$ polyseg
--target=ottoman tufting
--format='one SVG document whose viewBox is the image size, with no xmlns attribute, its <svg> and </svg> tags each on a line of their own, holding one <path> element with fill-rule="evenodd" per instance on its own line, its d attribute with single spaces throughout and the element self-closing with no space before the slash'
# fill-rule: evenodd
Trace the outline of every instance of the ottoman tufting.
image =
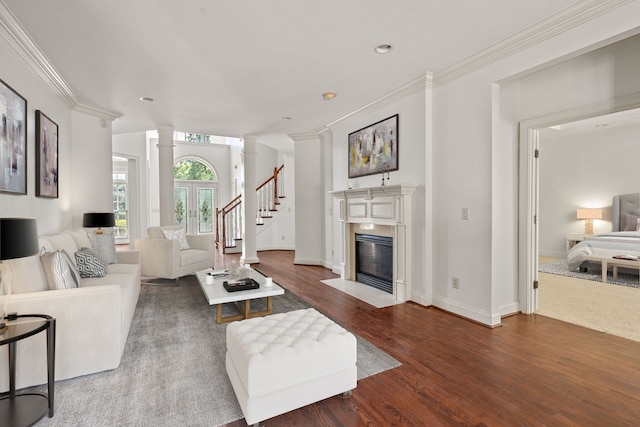
<svg viewBox="0 0 640 427">
<path fill-rule="evenodd" d="M 314 309 L 310 308 L 229 323 L 226 333 L 226 369 L 248 425 L 253 424 L 306 405 L 354 389 L 357 383 L 356 350 L 357 346 L 355 336 Z"/>
</svg>

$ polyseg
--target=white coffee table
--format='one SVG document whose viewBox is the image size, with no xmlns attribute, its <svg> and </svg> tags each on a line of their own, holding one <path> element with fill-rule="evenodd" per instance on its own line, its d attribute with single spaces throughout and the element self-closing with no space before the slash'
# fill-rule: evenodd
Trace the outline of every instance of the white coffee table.
<svg viewBox="0 0 640 427">
<path fill-rule="evenodd" d="M 241 291 L 229 292 L 223 287 L 224 280 L 233 280 L 226 276 L 214 276 L 214 280 L 211 285 L 206 282 L 207 272 L 222 273 L 222 271 L 209 269 L 196 272 L 196 276 L 208 302 L 211 305 L 216 305 L 216 323 L 222 323 L 267 315 L 272 313 L 272 297 L 278 295 L 284 294 L 284 289 L 274 283 L 272 286 L 265 286 L 265 277 L 253 269 L 249 269 L 243 277 L 250 277 L 260 284 L 259 289 L 254 289 Z M 251 312 L 250 300 L 260 298 L 267 298 L 267 309 L 262 311 Z M 239 314 L 222 317 L 222 305 L 227 303 L 234 303 Z M 239 302 L 244 301 L 244 308 L 241 308 Z"/>
</svg>

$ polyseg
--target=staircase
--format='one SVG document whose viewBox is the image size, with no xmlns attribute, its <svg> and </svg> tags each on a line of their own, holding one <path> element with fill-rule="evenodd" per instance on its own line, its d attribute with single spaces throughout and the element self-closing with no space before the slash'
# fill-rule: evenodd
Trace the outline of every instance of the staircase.
<svg viewBox="0 0 640 427">
<path fill-rule="evenodd" d="M 239 195 L 221 209 L 216 209 L 216 230 L 215 234 L 216 248 L 224 253 L 237 253 L 242 251 L 241 246 L 243 226 L 242 203 L 242 195 Z M 278 210 L 277 208 L 280 203 L 280 199 L 284 197 L 284 181 L 283 177 L 284 169 L 284 164 L 279 167 L 274 168 L 273 175 L 256 188 L 257 203 L 256 224 L 260 226 L 265 224 L 265 219 L 273 218 L 273 214 Z"/>
</svg>

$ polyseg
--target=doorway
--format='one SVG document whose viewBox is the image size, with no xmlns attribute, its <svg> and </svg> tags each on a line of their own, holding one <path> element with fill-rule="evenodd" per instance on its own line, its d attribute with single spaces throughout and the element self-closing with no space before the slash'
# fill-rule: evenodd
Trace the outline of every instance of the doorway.
<svg viewBox="0 0 640 427">
<path fill-rule="evenodd" d="M 210 234 L 214 232 L 214 218 L 216 209 L 218 205 L 218 185 L 215 172 L 212 167 L 206 164 L 202 160 L 190 158 L 178 161 L 174 166 L 174 223 L 183 225 L 187 234 Z"/>
</svg>

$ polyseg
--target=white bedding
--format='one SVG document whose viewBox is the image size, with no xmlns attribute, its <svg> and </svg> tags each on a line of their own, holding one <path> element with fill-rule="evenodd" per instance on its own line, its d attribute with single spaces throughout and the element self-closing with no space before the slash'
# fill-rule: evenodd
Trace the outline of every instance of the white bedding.
<svg viewBox="0 0 640 427">
<path fill-rule="evenodd" d="M 569 250 L 567 257 L 567 263 L 570 271 L 577 270 L 583 264 L 585 255 L 599 255 L 612 257 L 619 255 L 627 255 L 640 256 L 640 231 L 620 231 L 596 235 L 578 243 Z"/>
</svg>

